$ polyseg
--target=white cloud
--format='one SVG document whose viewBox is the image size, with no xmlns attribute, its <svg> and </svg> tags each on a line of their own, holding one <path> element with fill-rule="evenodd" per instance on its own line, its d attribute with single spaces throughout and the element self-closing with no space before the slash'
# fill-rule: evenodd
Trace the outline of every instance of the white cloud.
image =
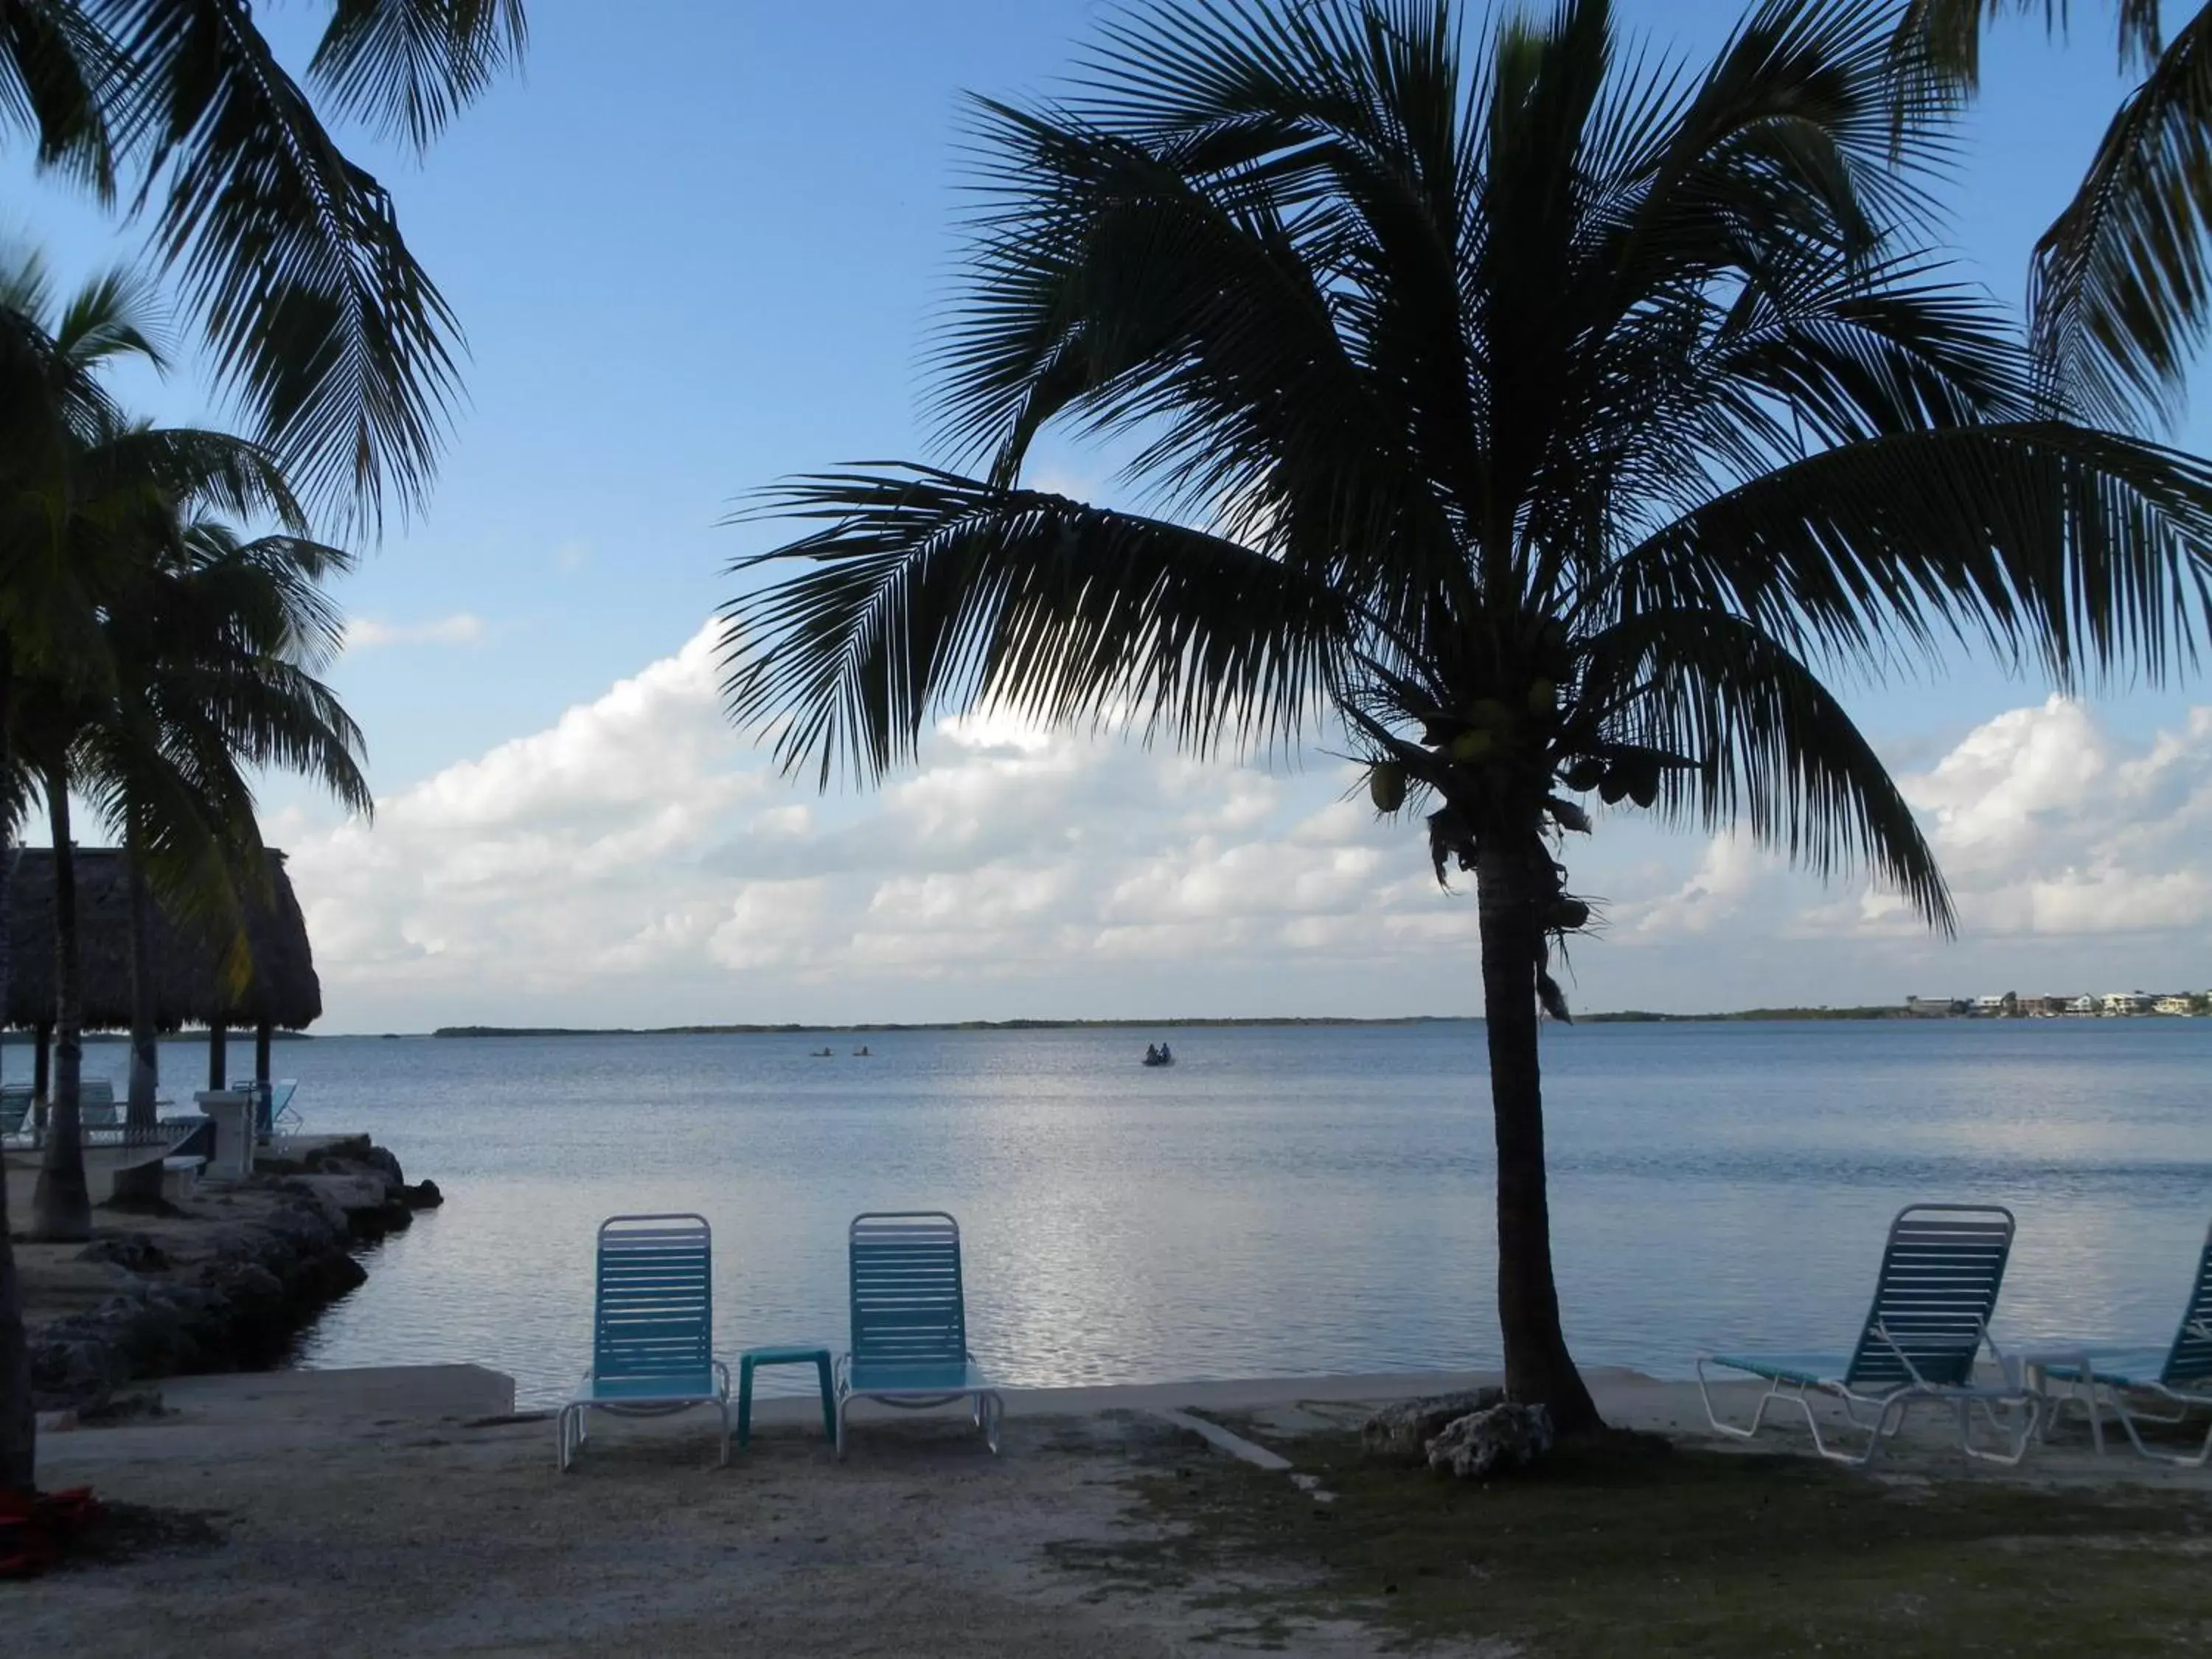
<svg viewBox="0 0 2212 1659">
<path fill-rule="evenodd" d="M 486 630 L 481 619 L 470 612 L 459 612 L 410 623 L 389 623 L 366 617 L 353 618 L 345 626 L 343 644 L 349 652 L 398 645 L 419 644 L 461 645 L 474 643 L 483 637 Z"/>
<path fill-rule="evenodd" d="M 1003 1014 L 1012 1000 L 1061 1012 L 1095 1012 L 1087 975 L 1157 970 L 1160 986 L 1124 987 L 1142 1007 L 1160 1010 L 1176 975 L 1202 974 L 1200 992 L 1267 1004 L 1270 973 L 1289 960 L 1334 975 L 1346 960 L 1426 936 L 1410 924 L 1425 915 L 1471 931 L 1472 907 L 1453 912 L 1428 880 L 1419 839 L 1335 798 L 1350 781 L 1339 769 L 1278 777 L 1231 763 L 1203 763 L 1130 740 L 1045 732 L 999 715 L 947 721 L 925 741 L 922 764 L 870 795 L 822 799 L 783 779 L 721 714 L 712 624 L 677 653 L 535 732 L 443 769 L 382 801 L 374 823 L 278 823 L 309 921 L 335 1026 L 492 1020 L 659 1023 L 736 1018 L 912 1017 L 912 987 L 931 987 L 952 1012 Z"/>
<path fill-rule="evenodd" d="M 1471 1012 L 1479 1001 L 1472 896 L 1436 888 L 1418 826 L 1378 821 L 1336 762 L 1285 775 L 984 717 L 947 722 L 925 740 L 921 764 L 871 794 L 823 798 L 787 781 L 722 715 L 711 625 L 678 651 L 538 731 L 447 768 L 384 800 L 374 823 L 278 823 L 313 932 L 334 1030 L 494 1022 L 626 1024 L 1208 1012 Z M 2148 938 L 2198 952 L 2212 909 L 2212 708 L 2145 744 L 2120 742 L 2077 705 L 2057 701 L 1988 720 L 1905 783 L 1956 887 L 1965 946 L 1940 945 L 1895 898 L 1850 884 L 1826 889 L 1739 836 L 1684 843 L 1615 819 L 1569 848 L 1576 890 L 1604 894 L 1607 936 L 1574 952 L 1582 1006 L 1711 1006 L 1778 1000 L 1850 1000 L 1982 971 L 1973 951 L 2108 938 L 2136 960 Z M 2163 978 L 2120 972 L 2091 951 L 2079 977 Z M 2069 983 L 2057 958 L 2050 970 L 2008 976 Z"/>
<path fill-rule="evenodd" d="M 2082 704 L 2054 696 L 2040 706 L 2008 710 L 1973 728 L 1925 770 L 1901 772 L 1899 780 L 1950 884 L 1963 938 L 2050 938 L 2198 929 L 2212 919 L 2212 706 L 2191 709 L 2179 727 L 2135 745 L 2118 739 Z M 1694 873 L 1672 890 L 1619 908 L 1623 931 L 1669 940 L 1726 927 L 1788 937 L 1920 937 L 1926 928 L 1899 896 L 1857 882 L 1823 890 L 1740 834 L 1711 840 Z"/>
</svg>

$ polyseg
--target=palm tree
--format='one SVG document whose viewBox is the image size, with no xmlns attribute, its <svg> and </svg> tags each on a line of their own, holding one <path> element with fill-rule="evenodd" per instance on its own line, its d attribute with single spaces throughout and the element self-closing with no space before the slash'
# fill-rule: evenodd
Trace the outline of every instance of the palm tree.
<svg viewBox="0 0 2212 1659">
<path fill-rule="evenodd" d="M 228 377 L 259 434 L 313 495 L 349 501 L 374 520 L 389 492 L 410 507 L 423 500 L 444 432 L 459 337 L 453 314 L 404 241 L 387 191 L 340 150 L 308 95 L 276 59 L 245 0 L 18 0 L 0 31 L 0 125 L 32 137 L 40 166 L 149 219 L 153 246 L 202 320 L 212 359 Z M 325 108 L 422 149 L 523 51 L 526 31 L 522 0 L 326 0 L 327 21 L 307 66 L 307 81 Z"/>
<path fill-rule="evenodd" d="M 2109 0 L 2117 22 L 2120 66 L 2142 75 L 2111 121 L 2072 199 L 2036 244 L 2030 268 L 2031 337 L 2057 407 L 2115 425 L 2161 424 L 2179 416 L 2191 358 L 2212 325 L 2212 3 L 2202 6 L 2166 38 L 2159 0 Z M 2069 8 L 2044 0 L 1906 0 L 1893 41 L 1907 96 L 1961 100 L 1978 89 L 1982 27 L 2005 12 L 2042 12 L 2047 28 L 2063 30 Z"/>
<path fill-rule="evenodd" d="M 7 387 L 18 423 L 35 440 L 0 465 L 0 639 L 8 672 L 1 686 L 11 770 L 20 766 L 46 798 L 56 847 L 59 1006 L 52 1098 L 33 1225 L 41 1237 L 83 1237 L 89 1229 L 77 1119 L 80 1041 L 69 798 L 81 737 L 105 719 L 118 694 L 106 624 L 172 534 L 177 514 L 201 505 L 242 516 L 268 513 L 295 536 L 306 531 L 305 514 L 269 452 L 229 434 L 127 422 L 97 386 L 100 368 L 123 353 L 160 361 L 137 315 L 143 296 L 119 278 L 95 283 L 55 313 L 35 261 L 27 261 L 0 282 L 27 370 Z"/>
<path fill-rule="evenodd" d="M 311 775 L 354 812 L 372 811 L 360 729 L 316 672 L 338 653 L 343 626 L 323 584 L 353 567 L 350 554 L 291 534 L 245 540 L 216 520 L 175 525 L 105 612 L 104 629 L 116 671 L 116 692 L 79 737 L 79 790 L 121 839 L 128 854 L 134 1000 L 129 1122 L 152 1127 L 159 1069 L 151 922 L 156 890 L 171 913 L 234 939 L 233 966 L 248 972 L 241 900 L 267 883 L 250 774 L 274 768 Z"/>
<path fill-rule="evenodd" d="M 101 683 L 106 661 L 99 624 L 102 570 L 113 568 L 103 528 L 125 503 L 100 491 L 101 475 L 115 461 L 122 418 L 101 385 L 101 372 L 119 357 L 162 362 L 149 334 L 145 291 L 120 273 L 94 281 L 60 306 L 35 255 L 24 255 L 0 268 L 0 780 L 5 780 L 7 811 L 0 814 L 0 920 L 5 917 L 15 816 L 30 800 L 18 744 L 26 690 L 36 687 L 31 711 Z M 57 1087 L 40 1176 L 46 1221 L 70 1233 L 88 1225 L 77 1130 L 75 1060 L 64 1056 L 67 1087 Z M 14 1419 L 29 1412 L 26 1393 L 0 1392 L 0 1449 L 17 1444 Z M 13 1264 L 0 1226 L 0 1305 L 14 1302 Z M 0 1360 L 20 1346 L 20 1332 L 0 1317 Z M 0 1487 L 27 1484 L 0 1466 Z M 0 1386 L 10 1381 L 0 1364 Z"/>
<path fill-rule="evenodd" d="M 1905 799 L 1822 675 L 1933 663 L 1960 642 L 2074 686 L 2124 663 L 2154 678 L 2188 652 L 2212 567 L 2212 468 L 2154 445 L 2050 419 L 2008 321 L 1919 250 L 1942 110 L 1909 99 L 1893 122 L 1888 13 L 1847 0 L 1767 0 L 1698 73 L 1623 48 L 1604 0 L 1565 0 L 1547 22 L 1498 22 L 1470 72 L 1450 0 L 1216 0 L 1109 25 L 1061 100 L 978 106 L 981 189 L 966 289 L 939 356 L 944 432 L 964 468 L 866 463 L 781 486 L 758 511 L 817 527 L 733 568 L 746 587 L 725 610 L 727 703 L 792 769 L 870 781 L 912 757 L 933 713 L 993 706 L 1047 722 L 1125 722 L 1192 750 L 1291 744 L 1331 723 L 1361 749 L 1381 811 L 1421 805 L 1436 874 L 1474 873 L 1496 1148 L 1499 1312 L 1508 1389 L 1572 1432 L 1598 1420 L 1563 1336 L 1550 1251 L 1538 1013 L 1566 1014 L 1550 966 L 1593 912 L 1566 888 L 1565 836 L 1592 828 L 1584 792 L 1713 831 L 1735 823 L 1819 872 L 1861 870 L 1900 890 L 1934 928 L 1954 919 L 1943 878 Z M 1145 512 L 1085 504 L 1021 483 L 1030 442 L 1053 422 L 1131 439 Z"/>
</svg>

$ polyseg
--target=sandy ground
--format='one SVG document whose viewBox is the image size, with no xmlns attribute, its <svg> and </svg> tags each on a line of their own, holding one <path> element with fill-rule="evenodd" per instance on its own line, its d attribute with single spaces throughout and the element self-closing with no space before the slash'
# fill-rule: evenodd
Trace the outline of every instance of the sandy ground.
<svg viewBox="0 0 2212 1659">
<path fill-rule="evenodd" d="M 42 1446 L 41 1485 L 93 1484 L 105 1498 L 204 1516 L 211 1536 L 0 1589 L 8 1651 L 81 1655 L 620 1654 L 1187 1656 L 1237 1645 L 1232 1627 L 1205 1605 L 1206 1589 L 1109 1583 L 1058 1559 L 1158 1535 L 1133 1480 L 1212 1453 L 1153 1413 L 1169 1401 L 1252 1416 L 1283 1430 L 1354 1420 L 1360 1400 L 1425 1391 L 1466 1378 L 1352 1379 L 1010 1395 L 1003 1455 L 994 1459 L 960 1417 L 863 1423 L 844 1464 L 831 1459 L 809 1401 L 769 1401 L 752 1449 L 718 1468 L 711 1413 L 637 1424 L 601 1417 L 576 1471 L 556 1474 L 551 1423 L 497 1420 L 512 1395 L 494 1374 L 455 1367 L 439 1372 L 189 1379 L 168 1385 L 175 1411 L 157 1421 L 50 1436 Z M 1689 1434 L 1703 1424 L 1694 1390 L 1613 1372 L 1597 1382 L 1613 1421 Z M 2033 1480 L 2209 1480 L 2112 1458 L 2100 1465 L 2070 1445 L 2031 1456 Z M 1932 1413 L 1887 1478 L 1953 1477 L 1963 1471 Z M 1375 1633 L 1334 1627 L 1304 1631 L 1285 1651 L 1325 1656 L 1378 1651 Z"/>
</svg>

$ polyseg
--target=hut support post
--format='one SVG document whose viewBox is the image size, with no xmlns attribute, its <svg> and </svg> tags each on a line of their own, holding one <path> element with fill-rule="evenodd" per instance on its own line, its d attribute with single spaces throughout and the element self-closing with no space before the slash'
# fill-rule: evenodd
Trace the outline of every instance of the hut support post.
<svg viewBox="0 0 2212 1659">
<path fill-rule="evenodd" d="M 265 1091 L 271 1081 L 271 1054 L 272 1026 L 264 1020 L 257 1025 L 255 1041 L 255 1081 Z"/>
<path fill-rule="evenodd" d="M 33 1091 L 36 1126 L 42 1131 L 46 1124 L 46 1109 L 51 1081 L 51 1048 L 53 1028 L 51 1020 L 40 1020 L 35 1026 Z"/>
<path fill-rule="evenodd" d="M 209 1091 L 221 1091 L 227 1088 L 227 1073 L 228 1029 L 226 1024 L 215 1021 L 210 1028 L 209 1072 Z"/>
</svg>

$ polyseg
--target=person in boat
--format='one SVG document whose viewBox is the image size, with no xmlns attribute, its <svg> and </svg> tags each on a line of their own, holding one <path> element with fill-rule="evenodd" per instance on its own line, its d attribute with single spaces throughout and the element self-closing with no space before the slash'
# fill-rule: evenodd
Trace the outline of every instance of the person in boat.
<svg viewBox="0 0 2212 1659">
<path fill-rule="evenodd" d="M 1168 1044 L 1164 1042 L 1159 1046 L 1158 1055 L 1162 1063 L 1172 1063 L 1173 1057 Z"/>
<path fill-rule="evenodd" d="M 1148 1043 L 1145 1060 L 1146 1064 L 1157 1064 L 1160 1062 L 1161 1055 L 1158 1044 Z"/>
</svg>

